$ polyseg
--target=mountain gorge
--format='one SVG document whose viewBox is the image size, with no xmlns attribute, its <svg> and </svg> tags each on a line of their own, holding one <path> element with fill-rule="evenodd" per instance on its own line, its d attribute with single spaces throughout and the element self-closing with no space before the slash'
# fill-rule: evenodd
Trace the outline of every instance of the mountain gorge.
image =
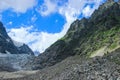
<svg viewBox="0 0 120 80">
<path fill-rule="evenodd" d="M 111 0 L 103 4 L 96 10 L 94 12 L 91 16 L 90 18 L 82 18 L 84 19 L 74 21 L 71 25 L 68 31 L 65 36 L 57 41 L 48 48 L 41 54 L 36 57 L 31 58 L 27 61 L 25 65 L 21 65 L 24 66 L 30 70 L 38 70 L 37 72 L 30 75 L 23 75 L 25 76 L 14 78 L 16 77 L 4 77 L 7 75 L 2 74 L 0 75 L 3 75 L 2 80 L 120 80 L 120 2 L 115 2 Z M 7 35 L 3 26 L 1 22 L 0 27 L 0 35 L 1 33 L 0 37 L 0 52 L 5 54 L 9 54 L 8 53 L 14 54 L 13 49 L 15 49 L 17 55 L 18 54 L 26 54 L 33 55 L 32 51 L 27 46 L 23 45 L 19 47 L 15 47 L 15 42 Z M 5 44 L 9 46 L 9 45 L 12 47 L 8 47 L 4 46 Z M 18 71 L 17 75 L 18 74 L 22 75 Z M 4 62 L 6 61 L 0 61 L 4 63 Z"/>
</svg>

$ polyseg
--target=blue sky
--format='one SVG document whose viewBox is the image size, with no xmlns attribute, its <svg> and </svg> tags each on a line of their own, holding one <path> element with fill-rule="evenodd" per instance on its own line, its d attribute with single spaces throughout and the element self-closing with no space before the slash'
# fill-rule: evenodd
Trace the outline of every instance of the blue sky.
<svg viewBox="0 0 120 80">
<path fill-rule="evenodd" d="M 104 0 L 1 0 L 0 3 L 0 19 L 3 23 L 5 26 L 10 37 L 14 40 L 20 42 L 25 43 L 29 45 L 33 51 L 38 51 L 42 53 L 43 51 L 60 38 L 64 36 L 68 29 L 69 29 L 70 25 L 74 20 L 83 18 L 84 17 L 89 18 L 94 11 L 94 10 L 98 8 L 100 4 L 101 4 L 106 1 Z"/>
</svg>

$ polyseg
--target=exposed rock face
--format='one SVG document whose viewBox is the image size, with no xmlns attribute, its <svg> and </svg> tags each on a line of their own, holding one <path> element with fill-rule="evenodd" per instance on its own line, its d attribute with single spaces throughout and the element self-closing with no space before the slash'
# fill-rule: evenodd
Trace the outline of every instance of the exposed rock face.
<svg viewBox="0 0 120 80">
<path fill-rule="evenodd" d="M 33 51 L 27 46 L 29 45 L 23 44 L 22 46 L 18 47 L 19 51 L 19 53 L 20 53 L 27 54 L 25 53 L 32 55 L 34 55 Z"/>
<path fill-rule="evenodd" d="M 89 19 L 88 19 L 83 18 L 82 20 L 77 20 L 71 24 L 70 28 L 65 36 L 56 42 L 51 46 L 43 53 L 38 56 L 34 61 L 34 64 L 33 69 L 41 69 L 45 67 L 51 66 L 61 61 L 70 56 L 77 55 L 81 55 L 81 57 L 88 57 L 92 55 L 96 51 L 103 47 L 106 47 L 105 51 L 103 51 L 105 54 L 112 50 L 118 46 L 120 45 L 119 43 L 120 35 L 120 6 L 117 2 L 113 2 L 109 3 L 107 2 L 100 6 L 98 10 L 95 10 L 95 11 Z"/>
</svg>

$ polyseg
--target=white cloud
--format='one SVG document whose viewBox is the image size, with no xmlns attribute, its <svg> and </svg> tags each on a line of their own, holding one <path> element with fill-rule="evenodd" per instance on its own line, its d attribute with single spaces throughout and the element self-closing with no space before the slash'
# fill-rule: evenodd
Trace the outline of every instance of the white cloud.
<svg viewBox="0 0 120 80">
<path fill-rule="evenodd" d="M 44 3 L 40 6 L 39 13 L 40 11 L 41 15 L 46 16 L 57 11 L 56 8 L 57 10 L 57 4 L 55 4 L 50 0 L 44 0 Z"/>
<path fill-rule="evenodd" d="M 8 33 L 14 40 L 28 44 L 29 43 L 36 39 L 36 38 L 37 37 L 33 36 L 37 34 L 37 32 L 33 32 L 31 33 L 33 26 L 29 26 L 31 27 L 25 27 L 27 28 L 22 27 L 18 28 L 13 28 L 8 30 L 9 33 Z"/>
<path fill-rule="evenodd" d="M 68 0 L 66 3 L 62 4 L 62 6 L 57 5 L 62 2 L 59 0 L 44 0 L 44 3 L 40 7 L 39 11 L 42 16 L 47 16 L 53 13 L 57 13 L 56 12 L 65 17 L 66 21 L 66 22 L 72 24 L 69 22 L 72 22 L 77 19 L 80 14 L 82 13 L 84 16 L 84 17 L 88 17 L 92 14 L 94 10 L 98 8 L 99 6 L 104 0 Z M 94 3 L 95 4 L 94 7 L 91 8 L 90 5 Z M 89 4 L 86 8 L 85 5 L 87 4 Z"/>
<path fill-rule="evenodd" d="M 69 0 L 67 4 L 59 8 L 59 13 L 64 16 L 67 22 L 71 22 L 75 20 L 81 13 L 82 10 L 85 4 L 85 0 L 81 1 L 82 0 L 75 0 L 77 1 L 71 0 Z"/>
<path fill-rule="evenodd" d="M 31 22 L 33 22 L 33 23 L 37 20 L 37 16 L 35 15 L 33 15 L 32 19 L 31 17 Z"/>
<path fill-rule="evenodd" d="M 11 21 L 6 24 L 8 25 L 12 25 L 14 23 Z"/>
<path fill-rule="evenodd" d="M 90 17 L 94 11 L 94 10 L 98 8 L 100 4 L 104 2 L 104 0 L 95 0 L 92 2 L 91 0 L 89 3 L 86 7 L 83 8 L 82 12 L 84 17 Z M 90 7 L 90 3 L 94 3 L 96 4 L 92 7 Z"/>
<path fill-rule="evenodd" d="M 62 15 L 65 16 L 66 16 L 68 12 L 70 16 L 76 16 L 81 15 L 79 14 L 83 11 L 81 10 L 84 9 L 85 5 L 88 4 L 94 3 L 95 5 L 90 11 L 89 9 L 89 13 L 91 11 L 92 14 L 93 10 L 98 8 L 98 6 L 105 0 L 69 0 L 66 2 L 61 5 L 63 6 L 57 4 L 61 4 L 62 1 L 58 0 L 44 0 L 44 3 L 40 6 L 40 10 L 39 8 L 38 10 L 42 16 L 47 16 L 51 14 L 51 13 L 55 13 L 56 12 L 61 14 L 62 11 Z M 67 0 L 63 0 L 63 2 L 65 1 Z"/>
<path fill-rule="evenodd" d="M 33 6 L 35 6 L 37 2 L 35 1 L 37 0 L 0 0 L 0 10 L 1 12 L 8 9 L 11 9 L 15 12 L 25 13 L 28 9 L 33 8 Z"/>
<path fill-rule="evenodd" d="M 94 10 L 95 9 L 91 8 L 89 5 L 85 7 L 82 12 L 85 17 L 89 17 L 93 12 Z"/>
</svg>

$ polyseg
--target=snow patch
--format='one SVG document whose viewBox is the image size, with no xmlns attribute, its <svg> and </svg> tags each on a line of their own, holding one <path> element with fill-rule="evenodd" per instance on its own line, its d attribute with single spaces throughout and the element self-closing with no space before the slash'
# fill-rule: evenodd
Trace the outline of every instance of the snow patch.
<svg viewBox="0 0 120 80">
<path fill-rule="evenodd" d="M 6 50 L 5 52 L 8 54 L 12 54 L 10 52 Z"/>
<path fill-rule="evenodd" d="M 10 42 L 10 39 L 6 39 L 7 42 Z"/>
<path fill-rule="evenodd" d="M 22 43 L 12 40 L 14 44 L 16 47 L 20 47 L 23 46 L 24 43 Z"/>
</svg>

